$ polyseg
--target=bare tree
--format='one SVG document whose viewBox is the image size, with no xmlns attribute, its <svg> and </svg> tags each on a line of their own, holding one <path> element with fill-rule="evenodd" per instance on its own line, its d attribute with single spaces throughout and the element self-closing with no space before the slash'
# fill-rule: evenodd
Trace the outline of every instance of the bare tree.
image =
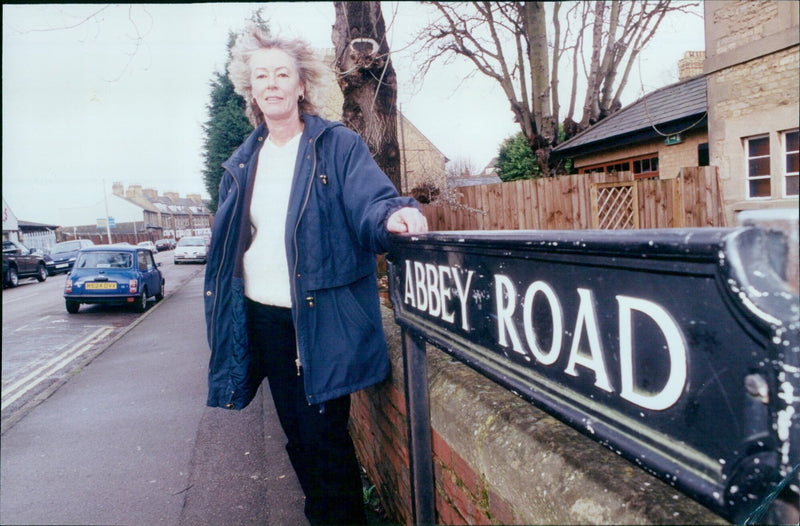
<svg viewBox="0 0 800 526">
<path fill-rule="evenodd" d="M 386 39 L 386 29 L 379 1 L 363 2 L 334 2 L 336 16 L 332 37 L 336 52 L 337 79 L 344 96 L 342 121 L 347 126 L 360 134 L 367 143 L 374 158 L 400 192 L 401 185 L 400 155 L 397 136 L 397 82 Z"/>
<path fill-rule="evenodd" d="M 477 174 L 478 170 L 475 166 L 471 159 L 464 157 L 459 157 L 447 163 L 446 170 L 446 178 L 456 178 L 474 175 Z"/>
<path fill-rule="evenodd" d="M 472 62 L 479 72 L 497 81 L 509 101 L 514 116 L 537 158 L 543 174 L 552 174 L 548 153 L 559 141 L 559 121 L 563 123 L 564 132 L 568 138 L 620 108 L 620 98 L 635 58 L 652 38 L 664 17 L 669 11 L 684 11 L 697 4 L 672 5 L 671 0 L 644 1 L 597 0 L 580 2 L 553 2 L 549 21 L 543 2 L 428 2 L 437 9 L 439 17 L 419 32 L 417 54 L 421 66 L 418 76 L 423 77 L 435 63 L 451 61 L 456 55 Z M 568 108 L 561 121 L 561 102 L 558 96 L 559 65 L 568 52 L 573 65 Z M 577 86 L 581 81 L 588 85 L 580 119 L 575 119 Z M 591 46 L 590 53 L 584 53 L 587 40 Z"/>
</svg>

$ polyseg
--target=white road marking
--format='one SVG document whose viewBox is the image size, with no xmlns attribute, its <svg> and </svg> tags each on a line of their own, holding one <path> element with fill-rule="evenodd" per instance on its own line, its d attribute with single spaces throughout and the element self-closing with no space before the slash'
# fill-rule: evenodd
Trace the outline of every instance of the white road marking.
<svg viewBox="0 0 800 526">
<path fill-rule="evenodd" d="M 74 359 L 84 353 L 114 330 L 114 326 L 102 326 L 64 352 L 52 358 L 22 378 L 3 389 L 1 409 L 3 410 L 15 401 Z"/>
</svg>

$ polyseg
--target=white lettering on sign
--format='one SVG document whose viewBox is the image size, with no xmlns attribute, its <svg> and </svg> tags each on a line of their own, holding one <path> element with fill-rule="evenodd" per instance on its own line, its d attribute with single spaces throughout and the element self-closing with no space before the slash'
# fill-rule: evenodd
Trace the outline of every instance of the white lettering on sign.
<svg viewBox="0 0 800 526">
<path fill-rule="evenodd" d="M 619 308 L 620 397 L 640 407 L 653 410 L 663 410 L 675 404 L 683 392 L 687 379 L 687 355 L 685 342 L 678 325 L 665 309 L 652 301 L 618 294 L 616 298 Z M 529 286 L 524 297 L 522 322 L 528 350 L 523 347 L 517 331 L 517 323 L 513 318 L 516 308 L 517 291 L 511 279 L 504 275 L 495 275 L 495 282 L 498 343 L 505 347 L 511 346 L 512 350 L 524 355 L 529 351 L 541 365 L 552 365 L 559 359 L 563 338 L 563 311 L 558 297 L 552 287 L 544 281 L 536 281 Z M 576 377 L 580 374 L 577 365 L 590 370 L 595 374 L 595 386 L 607 392 L 614 392 L 607 372 L 596 311 L 596 303 L 593 290 L 578 287 L 579 304 L 565 373 Z M 661 391 L 648 393 L 638 388 L 634 373 L 633 312 L 643 313 L 653 320 L 665 338 L 669 360 L 669 375 Z M 553 339 L 549 351 L 541 350 L 534 328 L 533 302 L 540 293 L 549 304 Z M 584 339 L 588 344 L 588 352 L 581 346 Z"/>
<path fill-rule="evenodd" d="M 564 372 L 573 376 L 579 376 L 574 366 L 579 365 L 595 371 L 595 386 L 609 392 L 613 391 L 609 381 L 604 362 L 595 307 L 594 295 L 590 289 L 577 289 L 580 299 L 575 328 L 573 332 L 573 340 L 568 364 Z M 585 326 L 590 353 L 581 352 L 580 345 Z"/>
<path fill-rule="evenodd" d="M 528 286 L 522 300 L 522 318 L 517 320 L 518 295 L 516 286 L 509 276 L 497 274 L 494 279 L 497 343 L 529 360 L 534 359 L 543 366 L 552 366 L 558 361 L 567 343 L 569 347 L 564 373 L 577 378 L 587 370 L 594 374 L 594 387 L 610 393 L 616 392 L 610 381 L 605 358 L 608 350 L 603 348 L 595 294 L 590 288 L 577 288 L 578 307 L 570 342 L 565 341 L 564 313 L 561 302 L 553 287 L 545 281 L 537 280 Z M 675 404 L 680 398 L 686 386 L 688 375 L 688 360 L 686 344 L 680 328 L 667 310 L 653 301 L 624 295 L 616 295 L 619 319 L 618 331 L 620 379 L 619 396 L 639 407 L 654 410 L 664 410 Z M 469 332 L 468 300 L 475 271 L 461 269 L 457 267 L 406 260 L 405 265 L 404 303 L 450 324 L 455 324 L 455 304 L 460 308 L 461 329 Z M 661 388 L 654 392 L 645 391 L 635 376 L 636 352 L 653 352 L 653 349 L 634 349 L 633 320 L 634 315 L 643 315 L 652 320 L 665 339 L 669 365 L 666 380 Z M 552 340 L 548 348 L 543 348 L 535 328 L 543 323 L 551 323 Z M 535 320 L 534 302 L 538 300 L 546 302 L 549 309 L 549 320 Z M 520 327 L 525 340 L 520 335 Z"/>
<path fill-rule="evenodd" d="M 452 297 L 451 280 L 455 286 L 455 292 L 460 304 L 461 326 L 463 330 L 469 331 L 469 325 L 467 313 L 467 304 L 469 291 L 474 273 L 472 270 L 466 272 L 466 280 L 463 282 L 463 272 L 458 268 L 406 260 L 406 266 L 404 290 L 404 302 L 418 310 L 439 318 L 448 323 L 454 323 L 455 315 L 453 311 L 448 310 Z"/>
<path fill-rule="evenodd" d="M 685 343 L 681 332 L 677 324 L 667 311 L 655 303 L 647 300 L 620 295 L 616 297 L 619 307 L 620 362 L 621 370 L 621 397 L 639 406 L 654 410 L 663 410 L 677 402 L 684 390 L 687 378 L 687 356 Z M 638 390 L 633 373 L 634 355 L 632 341 L 633 333 L 631 319 L 634 310 L 645 314 L 655 321 L 666 340 L 670 366 L 670 376 L 661 391 L 656 393 L 645 393 Z"/>
</svg>

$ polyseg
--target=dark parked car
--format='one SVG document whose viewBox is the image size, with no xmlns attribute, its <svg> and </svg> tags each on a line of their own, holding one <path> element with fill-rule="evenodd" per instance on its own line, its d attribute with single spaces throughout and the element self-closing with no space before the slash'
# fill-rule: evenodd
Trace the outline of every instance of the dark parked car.
<svg viewBox="0 0 800 526">
<path fill-rule="evenodd" d="M 73 265 L 80 250 L 95 245 L 91 240 L 80 239 L 76 240 L 61 242 L 54 245 L 50 250 L 50 257 L 53 261 L 53 268 L 50 275 L 62 272 L 69 272 Z"/>
<path fill-rule="evenodd" d="M 69 313 L 77 313 L 82 303 L 91 304 L 131 304 L 140 312 L 146 311 L 148 299 L 153 296 L 157 302 L 163 298 L 165 282 L 151 251 L 147 248 L 121 245 L 99 245 L 81 250 L 71 271 L 67 277 L 64 293 L 66 309 Z"/>
<path fill-rule="evenodd" d="M 41 254 L 31 250 L 18 242 L 10 241 L 3 241 L 3 285 L 9 287 L 17 287 L 20 278 L 34 277 L 41 282 L 45 281 L 48 275 L 46 262 Z"/>
<path fill-rule="evenodd" d="M 160 239 L 155 242 L 156 247 L 157 251 L 161 251 L 170 250 L 174 248 L 174 241 L 170 239 L 164 238 L 165 239 Z"/>
</svg>

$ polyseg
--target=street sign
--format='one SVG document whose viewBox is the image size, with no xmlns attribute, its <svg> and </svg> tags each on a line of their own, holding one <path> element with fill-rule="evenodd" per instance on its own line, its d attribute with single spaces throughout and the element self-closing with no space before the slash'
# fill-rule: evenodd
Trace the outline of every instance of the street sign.
<svg viewBox="0 0 800 526">
<path fill-rule="evenodd" d="M 682 137 L 680 133 L 676 134 L 675 134 L 667 136 L 664 142 L 664 144 L 668 146 L 671 145 L 679 144 L 683 141 Z"/>
<path fill-rule="evenodd" d="M 423 338 L 692 497 L 728 519 L 736 518 L 755 507 L 800 461 L 800 318 L 798 299 L 769 266 L 765 233 L 755 228 L 723 229 L 632 230 L 628 231 L 542 231 L 449 232 L 393 237 L 389 260 L 391 297 L 397 322 L 417 339 Z M 413 338 L 403 341 L 414 348 Z"/>
</svg>

